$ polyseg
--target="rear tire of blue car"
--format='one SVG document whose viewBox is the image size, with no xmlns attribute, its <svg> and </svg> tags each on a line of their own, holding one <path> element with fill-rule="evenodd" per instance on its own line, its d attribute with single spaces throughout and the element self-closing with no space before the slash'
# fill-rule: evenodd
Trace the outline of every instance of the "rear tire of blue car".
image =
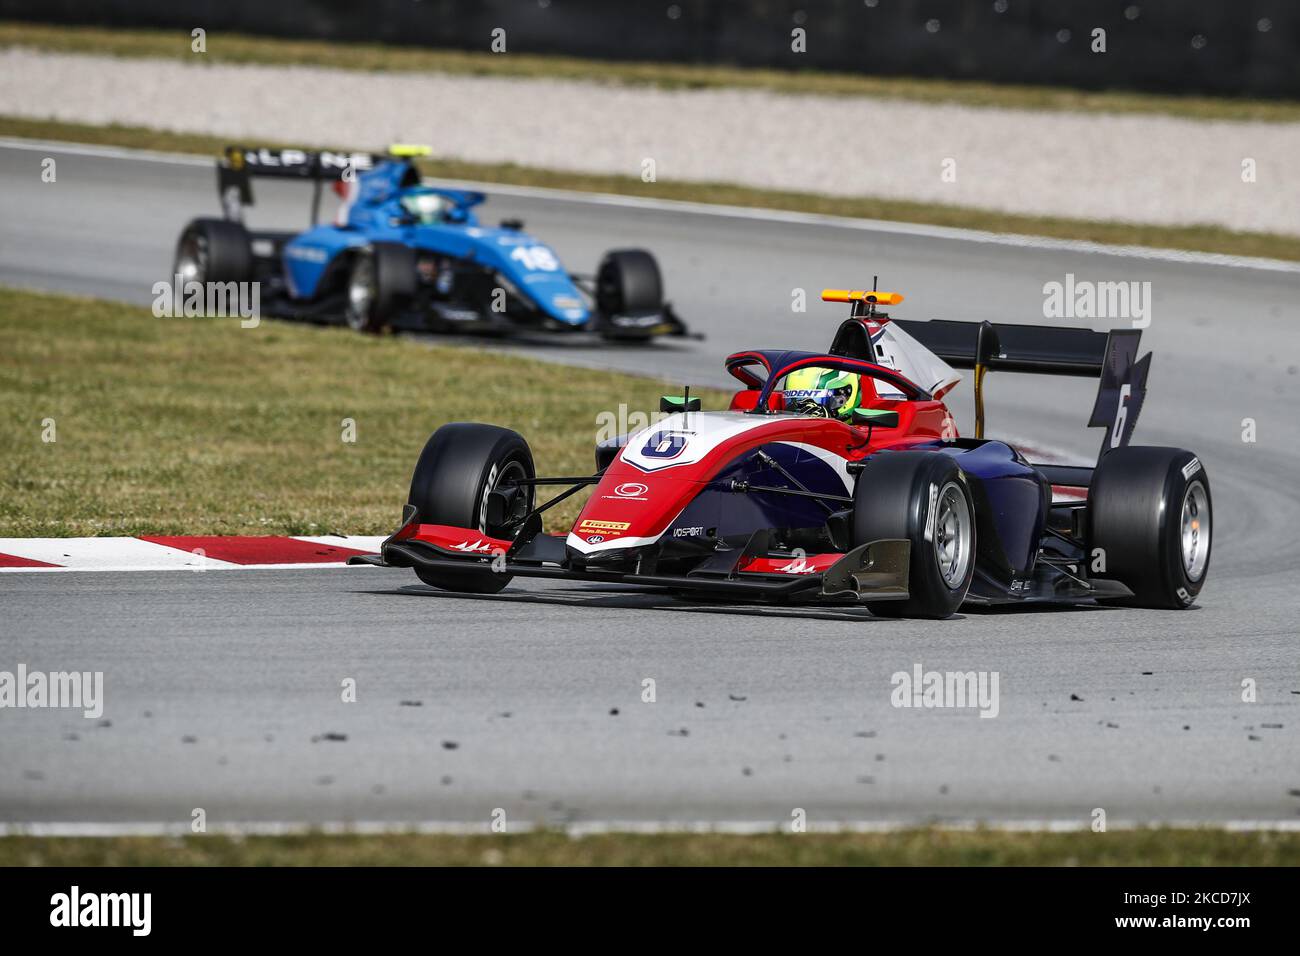
<svg viewBox="0 0 1300 956">
<path fill-rule="evenodd" d="M 430 438 L 421 453 L 412 478 L 408 500 L 416 508 L 419 522 L 471 529 L 493 538 L 512 539 L 518 528 L 492 525 L 488 519 L 487 493 L 506 484 L 511 478 L 530 479 L 536 477 L 533 459 L 527 441 L 515 431 L 495 426 L 475 423 L 453 423 L 440 427 Z M 415 570 L 422 583 L 444 590 L 477 593 L 497 593 L 509 583 L 513 575 L 492 570 L 492 556 L 487 556 L 479 565 L 461 570 Z M 533 505 L 533 489 L 528 485 L 522 505 L 530 512 Z"/>
<path fill-rule="evenodd" d="M 393 318 L 408 306 L 416 290 L 416 258 L 413 250 L 400 244 L 378 242 L 355 253 L 349 266 L 346 291 L 345 320 L 350 327 L 358 331 L 377 334 L 389 326 Z"/>
<path fill-rule="evenodd" d="M 881 452 L 867 459 L 854 487 L 853 546 L 884 539 L 906 539 L 910 544 L 908 599 L 865 602 L 876 616 L 939 619 L 950 617 L 962 603 L 973 579 L 976 550 L 976 525 L 973 501 L 964 475 L 951 456 L 933 451 Z"/>
<path fill-rule="evenodd" d="M 1209 481 L 1203 465 L 1192 452 L 1177 448 L 1130 446 L 1107 451 L 1098 464 L 1089 487 L 1087 526 L 1089 575 L 1118 581 L 1133 591 L 1134 597 L 1106 601 L 1129 606 L 1181 610 L 1193 605 L 1208 575 L 1212 537 L 1212 504 Z"/>
<path fill-rule="evenodd" d="M 182 232 L 177 244 L 172 275 L 181 275 L 181 282 L 245 282 L 253 277 L 253 257 L 248 233 L 241 223 L 220 219 L 202 218 L 191 221 Z"/>
</svg>

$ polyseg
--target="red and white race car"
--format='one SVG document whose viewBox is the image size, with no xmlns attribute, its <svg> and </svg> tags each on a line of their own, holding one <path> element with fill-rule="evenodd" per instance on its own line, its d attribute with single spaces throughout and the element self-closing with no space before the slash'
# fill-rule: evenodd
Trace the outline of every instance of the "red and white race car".
<svg viewBox="0 0 1300 956">
<path fill-rule="evenodd" d="M 435 431 L 417 461 L 402 525 L 366 563 L 413 568 L 422 581 L 439 589 L 480 593 L 498 592 L 516 576 L 606 582 L 753 599 L 861 602 L 878 615 L 941 618 L 968 604 L 1107 601 L 1166 608 L 1191 606 L 1208 572 L 1212 518 L 1209 480 L 1202 462 L 1190 450 L 1129 446 L 1143 398 L 1150 355 L 1138 359 L 1138 330 L 1109 332 L 989 323 L 891 320 L 879 307 L 903 301 L 895 292 L 826 290 L 822 299 L 852 304 L 828 351 L 748 350 L 728 356 L 725 367 L 741 384 L 726 410 L 702 411 L 698 398 L 664 396 L 662 421 L 595 447 L 596 471 L 590 476 L 538 478 L 527 441 L 516 432 L 488 424 L 452 423 Z M 1090 424 L 1107 427 L 1103 453 L 1093 467 L 1033 464 L 1011 444 L 983 436 L 983 379 L 997 369 L 1099 377 L 1100 385 Z M 975 438 L 961 438 L 942 397 L 961 380 L 954 368 L 973 368 L 976 397 Z M 543 515 L 555 503 L 590 487 L 592 495 L 564 535 L 543 532 Z M 538 506 L 537 488 L 557 485 L 567 490 Z"/>
</svg>

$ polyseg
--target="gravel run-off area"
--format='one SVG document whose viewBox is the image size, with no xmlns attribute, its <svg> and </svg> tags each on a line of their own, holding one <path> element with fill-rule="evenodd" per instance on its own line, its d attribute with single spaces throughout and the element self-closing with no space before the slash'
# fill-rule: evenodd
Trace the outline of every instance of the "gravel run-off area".
<svg viewBox="0 0 1300 956">
<path fill-rule="evenodd" d="M 1060 113 L 739 90 L 670 90 L 596 83 L 433 74 L 367 73 L 326 68 L 207 65 L 198 54 L 191 63 L 12 50 L 0 51 L 0 114 L 75 122 L 139 126 L 170 131 L 375 149 L 395 141 L 428 143 L 438 156 L 484 163 L 508 162 L 555 170 L 640 176 L 651 159 L 656 179 L 725 182 L 755 187 L 942 203 L 1024 214 L 1169 225 L 1210 224 L 1245 230 L 1300 235 L 1300 123 L 1205 121 L 1140 114 Z M 1243 181 L 1243 163 L 1253 160 L 1255 182 Z"/>
</svg>

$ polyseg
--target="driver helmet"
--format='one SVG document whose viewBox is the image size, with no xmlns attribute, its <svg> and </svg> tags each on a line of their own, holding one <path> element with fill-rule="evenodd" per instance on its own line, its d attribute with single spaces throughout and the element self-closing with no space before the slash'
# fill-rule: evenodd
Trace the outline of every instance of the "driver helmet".
<svg viewBox="0 0 1300 956">
<path fill-rule="evenodd" d="M 443 221 L 451 203 L 447 198 L 426 187 L 416 187 L 403 190 L 400 199 L 403 210 L 422 225 L 433 225 Z"/>
<path fill-rule="evenodd" d="M 829 418 L 849 419 L 861 400 L 860 376 L 855 373 L 820 367 L 808 367 L 791 372 L 786 378 L 784 392 L 787 407 L 793 410 Z"/>
</svg>

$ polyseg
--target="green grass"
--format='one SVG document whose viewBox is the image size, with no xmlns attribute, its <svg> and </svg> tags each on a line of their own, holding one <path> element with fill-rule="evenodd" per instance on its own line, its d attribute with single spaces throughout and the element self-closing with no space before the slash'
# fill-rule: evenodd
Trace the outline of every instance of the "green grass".
<svg viewBox="0 0 1300 956">
<path fill-rule="evenodd" d="M 12 837 L 0 839 L 0 866 L 252 866 L 487 865 L 597 866 L 629 865 L 970 866 L 1292 866 L 1300 864 L 1300 834 L 1275 832 L 1235 833 L 1212 829 L 1157 829 L 1091 833 L 1025 833 L 981 830 L 959 831 L 924 828 L 883 834 L 607 834 L 574 838 L 552 830 L 518 835 L 451 836 L 422 834 L 362 835 L 320 835 L 233 838 L 215 835 L 179 838 L 56 838 Z"/>
<path fill-rule="evenodd" d="M 266 320 L 254 329 L 241 328 L 238 319 L 157 318 L 147 309 L 74 297 L 0 289 L 0 517 L 0 537 L 163 534 L 382 534 L 396 527 L 416 456 L 430 433 L 446 421 L 485 421 L 516 429 L 528 438 L 542 474 L 590 474 L 599 413 L 626 402 L 631 410 L 656 411 L 659 396 L 681 386 L 606 371 L 586 371 L 474 349 L 456 348 Z M 579 495 L 548 513 L 555 527 L 576 515 L 585 496 Z M 341 441 L 345 417 L 356 421 L 356 443 Z M 699 388 L 706 407 L 720 407 L 724 395 Z M 55 442 L 43 442 L 43 420 L 54 419 Z"/>
<path fill-rule="evenodd" d="M 372 44 L 279 39 L 210 31 L 206 38 L 206 54 L 193 54 L 189 30 L 129 30 L 0 22 L 0 47 L 25 47 L 62 52 L 195 60 L 201 56 L 205 62 L 327 66 L 364 71 L 438 72 L 470 75 L 583 80 L 674 89 L 742 88 L 792 93 L 863 97 L 1021 109 L 1165 114 L 1201 119 L 1288 121 L 1300 120 L 1300 102 L 1160 95 L 1126 92 L 1083 92 L 1064 88 L 863 75 L 798 69 L 782 70 L 637 62 L 617 62 L 514 52 L 496 55 L 487 51 L 477 52 Z"/>
<path fill-rule="evenodd" d="M 560 172 L 510 164 L 486 164 L 438 158 L 419 161 L 423 173 L 432 177 L 717 204 L 903 222 L 911 222 L 1003 233 L 1014 233 L 1124 245 L 1191 250 L 1300 261 L 1300 237 L 1256 232 L 1238 232 L 1210 225 L 1174 227 L 1017 215 L 957 206 L 870 198 L 839 197 L 808 193 L 768 190 L 717 183 L 671 182 L 646 183 L 635 177 Z M 121 126 L 102 126 L 0 116 L 0 136 L 67 141 L 134 148 L 214 155 L 229 141 L 222 138 Z M 314 148 L 312 143 L 269 143 L 264 145 Z M 338 148 L 355 148 L 357 144 L 313 144 Z"/>
</svg>

